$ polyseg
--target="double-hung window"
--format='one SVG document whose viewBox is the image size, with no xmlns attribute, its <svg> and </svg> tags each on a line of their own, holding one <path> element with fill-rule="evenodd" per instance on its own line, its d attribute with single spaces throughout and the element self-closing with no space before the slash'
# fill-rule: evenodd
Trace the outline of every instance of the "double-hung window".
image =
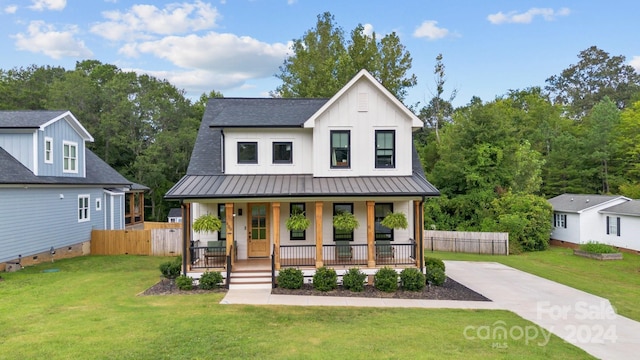
<svg viewBox="0 0 640 360">
<path fill-rule="evenodd" d="M 290 213 L 291 215 L 296 214 L 305 214 L 305 203 L 291 203 L 290 206 Z M 293 240 L 305 240 L 306 238 L 306 230 L 291 230 L 290 233 L 290 239 Z"/>
<path fill-rule="evenodd" d="M 71 172 L 76 173 L 78 172 L 77 163 L 78 159 L 77 158 L 77 144 L 75 143 L 65 141 L 63 144 L 63 172 Z"/>
<path fill-rule="evenodd" d="M 273 148 L 272 155 L 274 164 L 292 164 L 292 142 L 273 142 Z"/>
<path fill-rule="evenodd" d="M 333 235 L 334 241 L 354 241 L 354 235 L 353 231 L 338 230 L 334 226 L 333 231 Z M 334 216 L 344 212 L 349 213 L 353 213 L 353 203 L 347 203 L 337 204 L 337 203 L 333 205 L 333 214 Z"/>
<path fill-rule="evenodd" d="M 331 159 L 331 168 L 350 168 L 350 130 L 331 130 L 330 133 Z"/>
<path fill-rule="evenodd" d="M 47 163 L 53 163 L 53 139 L 50 137 L 45 137 L 44 144 L 44 162 Z"/>
<path fill-rule="evenodd" d="M 375 168 L 395 168 L 395 130 L 375 130 Z"/>
<path fill-rule="evenodd" d="M 620 236 L 620 217 L 612 217 L 608 216 L 606 217 L 607 227 L 607 232 L 605 232 L 609 235 L 615 235 Z"/>
<path fill-rule="evenodd" d="M 86 194 L 86 195 L 82 194 L 84 195 L 78 195 L 78 222 L 85 222 L 90 220 L 90 206 L 89 208 L 90 200 L 90 195 Z"/>
<path fill-rule="evenodd" d="M 258 149 L 257 142 L 238 142 L 237 147 L 237 158 L 239 164 L 258 164 Z"/>
<path fill-rule="evenodd" d="M 394 236 L 393 229 L 385 227 L 380 224 L 383 219 L 389 214 L 393 212 L 393 203 L 376 203 L 374 209 L 375 233 L 375 240 L 389 240 L 393 241 Z"/>
<path fill-rule="evenodd" d="M 554 227 L 561 228 L 567 228 L 566 215 L 567 214 L 554 213 Z"/>
</svg>

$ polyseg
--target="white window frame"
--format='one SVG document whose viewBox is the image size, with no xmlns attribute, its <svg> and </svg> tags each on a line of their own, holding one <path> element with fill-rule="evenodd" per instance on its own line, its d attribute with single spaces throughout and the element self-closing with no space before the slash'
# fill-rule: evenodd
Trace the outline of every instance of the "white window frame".
<svg viewBox="0 0 640 360">
<path fill-rule="evenodd" d="M 44 140 L 44 163 L 51 164 L 54 162 L 53 157 L 53 138 L 49 137 L 45 137 Z"/>
<path fill-rule="evenodd" d="M 566 214 L 556 213 L 554 213 L 554 227 L 559 228 L 567 228 L 567 219 Z"/>
<path fill-rule="evenodd" d="M 78 206 L 77 210 L 78 218 L 78 222 L 85 222 L 90 221 L 90 194 L 79 194 L 78 197 Z"/>
<path fill-rule="evenodd" d="M 96 212 L 97 211 L 101 211 L 102 209 L 102 205 L 101 205 L 102 203 L 100 198 L 96 198 L 95 203 Z"/>
<path fill-rule="evenodd" d="M 63 147 L 62 151 L 63 161 L 63 173 L 78 173 L 78 144 L 75 142 L 63 141 Z M 65 156 L 65 147 L 69 146 L 69 156 Z M 75 157 L 71 157 L 71 147 L 75 148 Z M 73 166 L 70 165 L 73 164 Z"/>
</svg>

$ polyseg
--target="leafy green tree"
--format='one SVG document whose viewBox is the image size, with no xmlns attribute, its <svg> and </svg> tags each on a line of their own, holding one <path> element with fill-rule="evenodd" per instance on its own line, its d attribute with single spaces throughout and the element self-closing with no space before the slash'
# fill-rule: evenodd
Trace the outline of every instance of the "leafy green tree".
<svg viewBox="0 0 640 360">
<path fill-rule="evenodd" d="M 331 97 L 342 87 L 360 70 L 365 68 L 392 93 L 402 100 L 406 94 L 407 88 L 415 86 L 417 79 L 415 75 L 406 75 L 411 68 L 412 58 L 395 33 L 387 34 L 379 42 L 375 33 L 368 35 L 362 25 L 358 25 L 351 33 L 350 41 L 345 40 L 343 29 L 336 25 L 334 16 L 327 11 L 317 17 L 316 27 L 307 31 L 300 39 L 294 39 L 292 44 L 293 54 L 286 58 L 276 77 L 282 80 L 282 85 L 278 86 L 271 96 L 292 97 Z"/>
<path fill-rule="evenodd" d="M 614 102 L 619 109 L 625 108 L 630 102 L 633 97 L 640 89 L 640 76 L 633 67 L 625 63 L 625 56 L 612 56 L 595 46 L 592 46 L 578 54 L 580 61 L 561 72 L 561 74 L 552 76 L 545 81 L 549 84 L 545 88 L 551 95 L 554 102 L 566 106 L 572 115 L 579 118 L 587 114 L 592 107 L 607 96 Z"/>
<path fill-rule="evenodd" d="M 620 112 L 614 103 L 606 95 L 602 100 L 595 105 L 585 120 L 583 125 L 587 128 L 585 139 L 587 143 L 589 158 L 591 161 L 591 167 L 594 171 L 594 183 L 599 185 L 597 190 L 602 193 L 610 193 L 611 173 L 612 160 L 616 151 L 615 132 L 620 121 Z"/>
</svg>

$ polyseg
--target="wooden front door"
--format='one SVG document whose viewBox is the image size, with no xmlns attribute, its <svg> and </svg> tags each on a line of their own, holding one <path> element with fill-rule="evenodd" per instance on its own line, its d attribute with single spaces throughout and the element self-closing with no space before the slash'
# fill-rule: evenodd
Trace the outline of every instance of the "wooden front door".
<svg viewBox="0 0 640 360">
<path fill-rule="evenodd" d="M 270 254 L 269 244 L 270 246 L 268 222 L 268 204 L 264 203 L 258 204 L 248 204 L 248 210 L 249 214 L 248 221 L 248 257 L 268 257 Z"/>
</svg>

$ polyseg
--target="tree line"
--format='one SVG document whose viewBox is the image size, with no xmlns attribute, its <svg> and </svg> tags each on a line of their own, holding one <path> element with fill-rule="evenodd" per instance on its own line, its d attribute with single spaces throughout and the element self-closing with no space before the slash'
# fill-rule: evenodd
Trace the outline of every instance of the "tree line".
<svg viewBox="0 0 640 360">
<path fill-rule="evenodd" d="M 407 104 L 425 123 L 425 127 L 413 137 L 428 179 L 441 191 L 442 197 L 427 200 L 425 227 L 446 230 L 509 231 L 514 251 L 541 250 L 547 247 L 551 224 L 551 209 L 546 199 L 562 193 L 606 193 L 640 199 L 640 76 L 621 56 L 613 56 L 594 46 L 578 53 L 578 62 L 546 80 L 546 86 L 509 91 L 487 102 L 474 96 L 465 106 L 454 108 L 455 89 L 445 98 L 446 76 L 443 55 L 438 55 L 434 69 L 436 92 L 428 104 Z M 0 109 L 70 109 L 96 139 L 89 147 L 108 163 L 128 178 L 151 188 L 147 219 L 164 220 L 171 204 L 164 201 L 163 194 L 185 174 L 207 98 L 223 96 L 214 90 L 193 102 L 184 96 L 184 92 L 166 81 L 149 76 L 123 71 L 115 66 L 94 60 L 77 62 L 75 69 L 36 65 L 0 71 Z M 369 34 L 362 25 L 355 26 L 348 37 L 329 12 L 318 15 L 315 26 L 293 41 L 293 52 L 285 60 L 276 77 L 283 82 L 270 95 L 277 97 L 331 97 L 360 69 L 366 69 L 392 93 L 403 101 L 409 88 L 417 85 L 417 77 L 411 73 L 412 57 L 394 32 L 380 38 L 373 32 Z"/>
</svg>

